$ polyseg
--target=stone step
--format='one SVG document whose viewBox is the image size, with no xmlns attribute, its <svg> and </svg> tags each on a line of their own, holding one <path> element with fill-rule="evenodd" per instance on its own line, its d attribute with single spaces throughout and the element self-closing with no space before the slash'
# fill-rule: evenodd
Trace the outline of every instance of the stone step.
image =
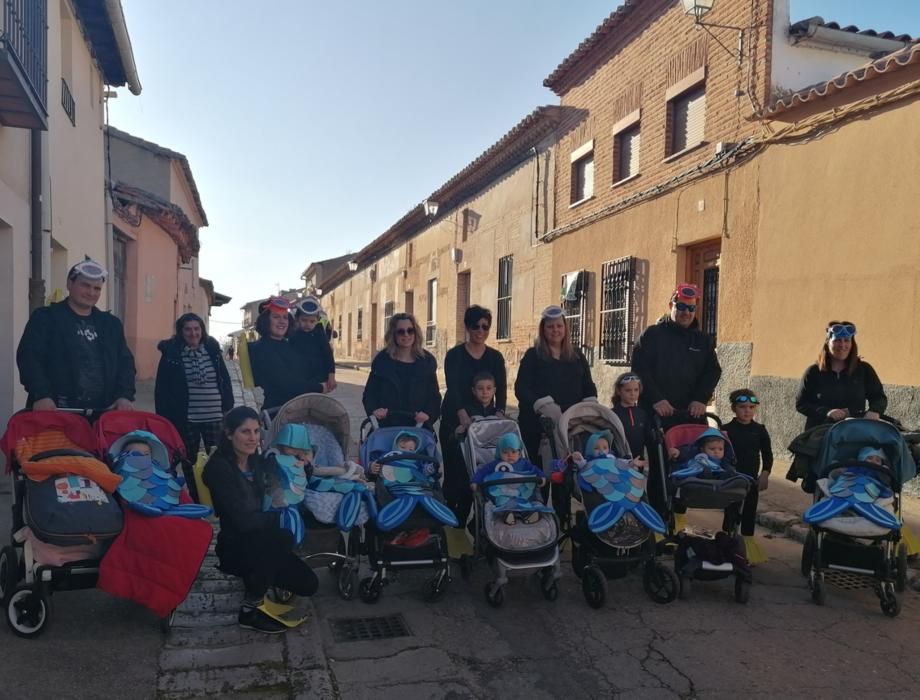
<svg viewBox="0 0 920 700">
<path fill-rule="evenodd" d="M 159 666 L 162 671 L 194 670 L 235 667 L 264 664 L 284 665 L 284 646 L 277 636 L 262 635 L 263 639 L 252 643 L 212 648 L 172 648 L 164 650 L 160 655 Z"/>
<path fill-rule="evenodd" d="M 208 592 L 190 592 L 179 608 L 180 612 L 193 614 L 208 613 L 222 613 L 237 612 L 242 598 L 241 594 L 237 592 L 224 592 L 220 593 Z"/>
<path fill-rule="evenodd" d="M 193 585 L 191 591 L 199 593 L 225 593 L 236 592 L 240 593 L 244 591 L 242 580 L 236 577 L 231 577 L 224 579 L 199 579 Z"/>
<path fill-rule="evenodd" d="M 238 611 L 236 607 L 233 612 L 215 612 L 200 614 L 192 614 L 181 611 L 177 611 L 173 625 L 174 628 L 204 628 L 237 625 Z"/>
<path fill-rule="evenodd" d="M 281 665 L 262 664 L 240 667 L 178 671 L 161 674 L 157 683 L 157 689 L 160 697 L 171 698 L 187 698 L 214 695 L 225 697 L 228 693 L 252 691 L 274 691 L 285 695 L 288 688 L 287 673 Z"/>
<path fill-rule="evenodd" d="M 210 647 L 215 648 L 239 645 L 270 640 L 280 643 L 282 639 L 281 635 L 270 636 L 251 630 L 243 629 L 236 625 L 228 626 L 204 627 L 190 627 L 176 628 L 166 639 L 165 648 L 176 649 L 191 647 L 198 648 Z"/>
</svg>

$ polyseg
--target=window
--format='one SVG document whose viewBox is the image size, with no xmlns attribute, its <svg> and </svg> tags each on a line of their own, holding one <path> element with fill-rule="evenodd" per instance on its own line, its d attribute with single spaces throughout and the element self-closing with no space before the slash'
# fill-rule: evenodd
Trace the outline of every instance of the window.
<svg viewBox="0 0 920 700">
<path fill-rule="evenodd" d="M 395 312 L 395 302 L 390 301 L 385 303 L 384 307 L 383 316 L 383 321 L 384 333 L 386 330 L 389 326 L 390 319 L 391 319 Z"/>
<path fill-rule="evenodd" d="M 668 131 L 669 135 L 667 156 L 673 155 L 698 145 L 704 141 L 706 100 L 705 83 L 695 86 L 671 99 L 668 104 Z"/>
<path fill-rule="evenodd" d="M 594 162 L 593 152 L 572 163 L 572 183 L 571 202 L 574 204 L 587 199 L 593 196 L 594 180 Z"/>
<path fill-rule="evenodd" d="M 615 135 L 614 142 L 614 183 L 622 181 L 635 176 L 639 174 L 640 144 L 640 126 L 638 122 Z"/>
<path fill-rule="evenodd" d="M 626 257 L 602 264 L 601 273 L 601 314 L 600 347 L 601 359 L 617 364 L 630 364 L 633 341 L 633 308 L 635 291 L 636 259 L 632 257 Z"/>
<path fill-rule="evenodd" d="M 508 255 L 499 259 L 498 280 L 497 315 L 497 322 L 496 339 L 510 339 L 511 321 L 513 256 Z"/>
<path fill-rule="evenodd" d="M 426 345 L 434 345 L 436 341 L 436 324 L 437 302 L 438 282 L 436 278 L 428 281 L 427 319 L 425 334 L 425 341 Z"/>
<path fill-rule="evenodd" d="M 362 341 L 363 337 L 363 309 L 359 307 L 357 310 L 356 331 L 356 341 Z"/>
<path fill-rule="evenodd" d="M 585 270 L 564 274 L 561 281 L 561 305 L 568 323 L 571 343 L 576 348 L 583 350 L 585 343 L 585 315 L 587 295 L 587 274 Z"/>
<path fill-rule="evenodd" d="M 337 327 L 336 327 L 340 334 L 338 339 L 341 339 L 341 332 L 344 327 L 343 326 L 343 318 L 342 314 L 339 314 Z"/>
</svg>

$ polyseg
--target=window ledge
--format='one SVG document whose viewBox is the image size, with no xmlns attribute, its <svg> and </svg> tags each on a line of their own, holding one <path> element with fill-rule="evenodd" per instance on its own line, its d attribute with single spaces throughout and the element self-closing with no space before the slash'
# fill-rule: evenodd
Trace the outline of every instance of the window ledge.
<svg viewBox="0 0 920 700">
<path fill-rule="evenodd" d="M 590 196 L 582 199 L 572 203 L 567 208 L 572 209 L 592 200 L 596 197 L 593 194 Z"/>
<path fill-rule="evenodd" d="M 500 344 L 508 344 L 512 342 L 512 338 L 496 338 L 496 342 Z"/>
<path fill-rule="evenodd" d="M 709 144 L 709 142 L 704 140 L 700 142 L 668 156 L 663 159 L 662 163 L 669 163 L 679 159 L 685 155 Z"/>
<path fill-rule="evenodd" d="M 622 179 L 615 182 L 611 185 L 611 189 L 617 188 L 626 184 L 641 176 L 641 171 Z"/>
</svg>

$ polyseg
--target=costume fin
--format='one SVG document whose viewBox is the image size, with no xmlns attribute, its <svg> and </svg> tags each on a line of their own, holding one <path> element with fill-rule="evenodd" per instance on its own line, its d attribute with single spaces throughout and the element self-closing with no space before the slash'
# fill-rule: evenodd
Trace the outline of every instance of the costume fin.
<svg viewBox="0 0 920 700">
<path fill-rule="evenodd" d="M 378 512 L 377 519 L 377 524 L 380 530 L 385 531 L 389 531 L 401 525 L 409 516 L 415 508 L 418 501 L 418 496 L 414 495 L 405 495 L 389 503 Z"/>
<path fill-rule="evenodd" d="M 455 514 L 446 505 L 429 495 L 419 496 L 419 500 L 424 509 L 436 519 L 442 523 L 450 527 L 459 527 L 459 522 Z"/>
<path fill-rule="evenodd" d="M 360 494 L 357 490 L 354 490 L 344 495 L 339 505 L 336 515 L 336 522 L 339 529 L 344 532 L 350 531 L 354 527 L 360 512 L 361 504 L 361 498 Z"/>
<path fill-rule="evenodd" d="M 873 503 L 868 503 L 858 502 L 851 505 L 853 510 L 875 524 L 891 530 L 898 530 L 902 527 L 900 521 L 890 512 Z"/>
<path fill-rule="evenodd" d="M 601 533 L 607 531 L 617 523 L 623 516 L 626 512 L 626 508 L 621 505 L 608 502 L 605 502 L 593 510 L 590 514 L 588 520 L 588 526 L 591 531 L 595 533 Z"/>
<path fill-rule="evenodd" d="M 648 504 L 644 502 L 640 502 L 633 508 L 632 513 L 641 523 L 654 532 L 662 534 L 666 532 L 666 525 L 657 512 Z"/>
<path fill-rule="evenodd" d="M 848 509 L 852 506 L 847 500 L 835 497 L 829 497 L 822 500 L 808 508 L 803 515 L 803 521 L 810 524 L 818 524 L 836 516 Z"/>
</svg>

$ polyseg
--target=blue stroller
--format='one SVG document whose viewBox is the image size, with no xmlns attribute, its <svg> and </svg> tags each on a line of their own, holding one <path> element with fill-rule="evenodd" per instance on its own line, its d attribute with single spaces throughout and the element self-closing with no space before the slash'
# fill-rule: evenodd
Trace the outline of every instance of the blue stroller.
<svg viewBox="0 0 920 700">
<path fill-rule="evenodd" d="M 361 425 L 360 461 L 370 476 L 370 467 L 374 462 L 382 466 L 373 489 L 378 511 L 368 524 L 367 542 L 368 558 L 373 574 L 360 582 L 359 595 L 366 604 L 376 602 L 389 581 L 388 572 L 392 570 L 434 568 L 434 574 L 425 583 L 423 593 L 426 601 L 433 602 L 443 597 L 451 582 L 447 545 L 444 533 L 444 526 L 459 527 L 456 517 L 444 503 L 440 483 L 441 457 L 434 433 L 421 427 L 381 427 L 375 418 L 369 417 Z M 414 451 L 403 451 L 395 449 L 398 438 L 409 436 L 417 442 Z"/>
<path fill-rule="evenodd" d="M 879 599 L 882 612 L 889 617 L 898 616 L 901 606 L 897 593 L 905 590 L 907 571 L 907 547 L 901 540 L 901 491 L 903 484 L 916 476 L 917 466 L 903 436 L 893 424 L 881 420 L 849 419 L 833 425 L 826 434 L 817 459 L 813 462 L 802 488 L 813 488 L 814 503 L 802 517 L 811 527 L 803 549 L 802 570 L 807 575 L 813 602 L 821 606 L 825 603 L 827 583 L 851 589 L 872 584 Z M 859 456 L 874 453 L 880 458 L 872 461 Z"/>
</svg>

